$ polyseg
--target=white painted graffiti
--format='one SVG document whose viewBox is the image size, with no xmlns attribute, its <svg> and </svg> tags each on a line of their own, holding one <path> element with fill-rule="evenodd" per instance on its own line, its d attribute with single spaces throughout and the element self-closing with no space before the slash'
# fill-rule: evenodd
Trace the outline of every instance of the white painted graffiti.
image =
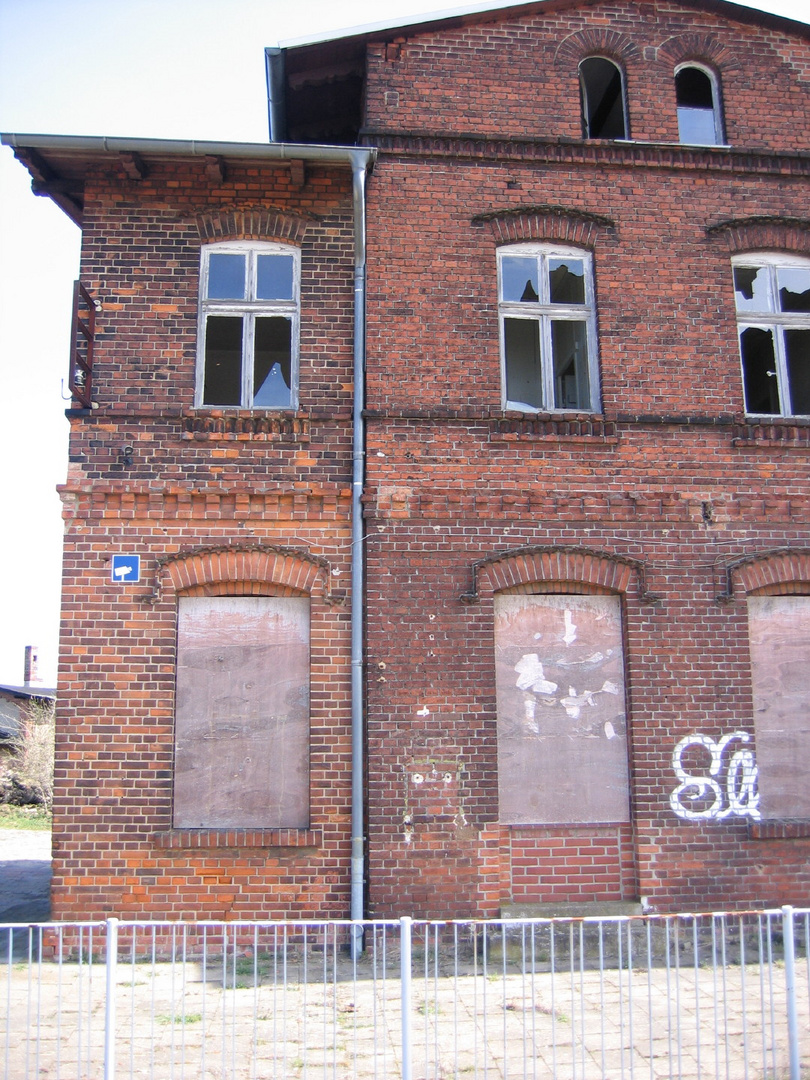
<svg viewBox="0 0 810 1080">
<path fill-rule="evenodd" d="M 759 820 L 760 816 L 757 783 L 758 775 L 754 755 L 751 749 L 740 747 L 726 754 L 733 742 L 748 743 L 751 737 L 747 732 L 736 731 L 716 741 L 709 736 L 698 734 L 686 736 L 675 747 L 672 759 L 672 767 L 680 783 L 670 796 L 670 806 L 675 814 L 686 820 L 709 819 L 718 820 L 733 816 L 746 817 Z M 701 775 L 687 772 L 682 763 L 683 754 L 691 747 L 702 747 L 709 755 L 708 769 Z M 695 808 L 697 802 L 712 799 L 710 804 Z"/>
</svg>

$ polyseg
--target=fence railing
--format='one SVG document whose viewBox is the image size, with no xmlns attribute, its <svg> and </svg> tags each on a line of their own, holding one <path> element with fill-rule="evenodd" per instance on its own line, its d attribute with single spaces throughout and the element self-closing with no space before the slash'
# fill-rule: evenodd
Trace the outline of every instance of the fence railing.
<svg viewBox="0 0 810 1080">
<path fill-rule="evenodd" d="M 5 1016 L 0 1023 L 0 1069 L 9 1080 L 36 1078 L 167 1078 L 429 1080 L 472 1077 L 571 1080 L 675 1080 L 799 1080 L 810 1075 L 810 1062 L 799 1055 L 810 1047 L 810 910 L 783 909 L 758 912 L 554 920 L 201 923 L 118 922 L 0 927 Z M 362 926 L 364 950 L 350 947 Z"/>
</svg>

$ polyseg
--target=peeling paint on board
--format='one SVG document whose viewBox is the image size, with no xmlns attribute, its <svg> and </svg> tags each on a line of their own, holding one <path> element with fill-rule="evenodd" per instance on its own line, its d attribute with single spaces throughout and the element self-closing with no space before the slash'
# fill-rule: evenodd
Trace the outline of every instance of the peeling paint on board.
<svg viewBox="0 0 810 1080">
<path fill-rule="evenodd" d="M 615 596 L 509 594 L 496 597 L 496 670 L 498 707 L 499 817 L 502 824 L 528 824 L 620 822 L 629 820 L 629 795 L 620 600 Z"/>
</svg>

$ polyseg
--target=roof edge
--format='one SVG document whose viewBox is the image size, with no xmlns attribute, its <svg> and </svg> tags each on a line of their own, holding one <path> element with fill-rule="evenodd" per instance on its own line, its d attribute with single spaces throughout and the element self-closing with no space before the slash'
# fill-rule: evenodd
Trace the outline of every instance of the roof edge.
<svg viewBox="0 0 810 1080">
<path fill-rule="evenodd" d="M 91 136 L 7 133 L 0 133 L 0 143 L 16 150 L 62 151 L 91 156 L 110 154 L 131 153 L 194 157 L 214 156 L 263 160 L 308 160 L 353 164 L 364 160 L 368 166 L 376 159 L 376 150 L 372 147 L 317 144 L 279 143 L 254 143 Z"/>
<path fill-rule="evenodd" d="M 433 24 L 450 24 L 474 21 L 477 16 L 483 17 L 500 12 L 533 10 L 538 12 L 551 11 L 580 4 L 583 0 L 526 0 L 517 3 L 513 0 L 493 0 L 484 4 L 471 4 L 458 7 L 355 26 L 281 41 L 276 44 L 280 50 L 289 51 L 340 41 L 392 36 L 399 31 L 429 32 Z M 712 12 L 738 21 L 761 24 L 801 33 L 804 36 L 810 36 L 810 24 L 751 6 L 736 3 L 732 0 L 677 0 L 686 7 Z M 598 0 L 584 0 L 588 5 Z"/>
</svg>

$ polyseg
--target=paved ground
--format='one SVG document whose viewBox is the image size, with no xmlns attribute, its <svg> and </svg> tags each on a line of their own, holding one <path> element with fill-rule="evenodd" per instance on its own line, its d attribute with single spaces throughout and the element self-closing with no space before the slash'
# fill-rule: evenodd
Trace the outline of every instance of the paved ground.
<svg viewBox="0 0 810 1080">
<path fill-rule="evenodd" d="M 47 921 L 50 917 L 51 835 L 49 831 L 44 831 L 0 829 L 0 923 L 18 922 L 23 923 Z"/>
</svg>

